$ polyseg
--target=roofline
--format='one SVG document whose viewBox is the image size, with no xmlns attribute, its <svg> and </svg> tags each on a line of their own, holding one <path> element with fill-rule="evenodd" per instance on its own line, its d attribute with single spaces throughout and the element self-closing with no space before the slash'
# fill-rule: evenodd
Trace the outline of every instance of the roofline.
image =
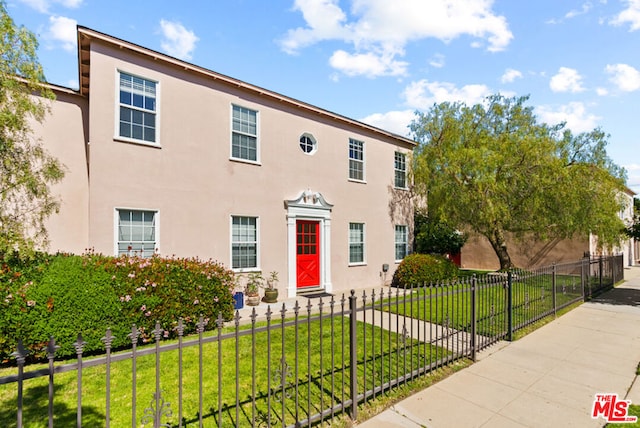
<svg viewBox="0 0 640 428">
<path fill-rule="evenodd" d="M 283 95 L 245 82 L 181 60 L 170 56 L 112 36 L 79 25 L 77 26 L 78 46 L 79 80 L 79 92 L 83 95 L 88 95 L 89 89 L 89 48 L 91 40 L 99 40 L 136 53 L 158 60 L 158 59 L 188 71 L 192 71 L 234 87 L 240 88 L 253 93 L 312 113 L 320 116 L 324 116 L 352 126 L 358 127 L 375 134 L 400 141 L 411 146 L 416 146 L 417 142 L 411 139 L 347 117 Z"/>
</svg>

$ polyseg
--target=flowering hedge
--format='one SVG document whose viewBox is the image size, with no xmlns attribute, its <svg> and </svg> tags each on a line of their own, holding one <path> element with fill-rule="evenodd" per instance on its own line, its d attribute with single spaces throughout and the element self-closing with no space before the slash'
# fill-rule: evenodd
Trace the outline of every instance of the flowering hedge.
<svg viewBox="0 0 640 428">
<path fill-rule="evenodd" d="M 111 328 L 114 339 L 112 346 L 116 348 L 131 346 L 130 334 L 134 323 L 140 332 L 141 343 L 152 341 L 156 321 L 160 322 L 163 338 L 177 337 L 178 319 L 183 318 L 184 334 L 193 333 L 200 315 L 212 327 L 219 314 L 227 321 L 233 316 L 233 301 L 234 273 L 216 262 L 189 258 L 164 257 L 156 256 L 149 258 L 121 256 L 116 258 L 90 253 L 81 256 L 60 254 L 54 255 L 40 255 L 32 262 L 9 260 L 0 266 L 0 364 L 9 362 L 19 337 L 29 351 L 31 360 L 41 359 L 46 356 L 46 344 L 53 335 L 59 348 L 56 357 L 72 357 L 76 355 L 74 344 L 80 332 L 85 343 L 84 353 L 97 353 L 104 350 L 103 338 L 107 328 Z"/>
<path fill-rule="evenodd" d="M 441 281 L 456 278 L 458 273 L 458 268 L 453 262 L 441 256 L 415 253 L 405 257 L 395 271 L 392 281 L 392 286 L 406 288 L 432 284 Z"/>
</svg>

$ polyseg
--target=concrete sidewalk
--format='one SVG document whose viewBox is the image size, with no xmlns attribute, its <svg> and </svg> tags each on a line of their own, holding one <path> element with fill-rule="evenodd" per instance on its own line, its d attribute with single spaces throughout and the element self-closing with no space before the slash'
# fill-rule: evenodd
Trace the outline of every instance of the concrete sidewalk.
<svg viewBox="0 0 640 428">
<path fill-rule="evenodd" d="M 463 428 L 472 427 L 600 427 L 605 424 L 604 418 L 592 419 L 591 414 L 595 393 L 615 393 L 640 405 L 640 379 L 636 379 L 636 369 L 640 360 L 640 267 L 625 268 L 625 283 L 590 302 L 586 303 L 517 341 L 510 343 L 504 342 L 479 354 L 478 362 L 432 386 L 417 393 L 371 419 L 357 425 L 362 428 L 395 427 Z"/>
</svg>

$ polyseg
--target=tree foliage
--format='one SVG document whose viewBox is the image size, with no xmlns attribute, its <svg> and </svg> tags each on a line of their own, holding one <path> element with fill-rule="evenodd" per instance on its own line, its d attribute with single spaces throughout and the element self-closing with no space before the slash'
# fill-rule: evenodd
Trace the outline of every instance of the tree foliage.
<svg viewBox="0 0 640 428">
<path fill-rule="evenodd" d="M 47 235 L 44 223 L 47 217 L 58 210 L 60 204 L 52 194 L 49 185 L 63 179 L 63 166 L 44 149 L 41 142 L 33 139 L 31 125 L 36 121 L 41 123 L 48 111 L 48 102 L 55 97 L 46 85 L 42 68 L 38 61 L 36 52 L 38 44 L 35 35 L 25 28 L 17 26 L 7 12 L 5 3 L 0 1 L 0 256 L 16 251 L 25 255 L 31 254 L 35 248 L 43 246 L 47 243 Z"/>
<path fill-rule="evenodd" d="M 634 211 L 633 222 L 625 229 L 625 233 L 626 233 L 628 237 L 638 240 L 640 240 L 640 199 L 635 198 L 633 199 L 634 205 Z"/>
<path fill-rule="evenodd" d="M 416 253 L 445 255 L 446 254 L 455 254 L 459 253 L 467 239 L 466 235 L 460 232 L 446 223 L 437 219 L 430 217 L 422 212 L 418 211 L 415 215 L 414 223 L 415 233 L 415 242 L 414 247 Z"/>
<path fill-rule="evenodd" d="M 619 241 L 623 226 L 617 214 L 620 208 L 619 195 L 623 188 L 625 172 L 611 161 L 606 152 L 607 135 L 600 130 L 574 135 L 561 124 L 552 126 L 539 122 L 531 107 L 526 105 L 528 97 L 508 97 L 493 95 L 486 98 L 484 103 L 471 106 L 461 103 L 443 103 L 435 105 L 426 113 L 418 113 L 411 130 L 419 144 L 414 157 L 414 179 L 417 192 L 427 198 L 429 213 L 455 227 L 476 232 L 487 238 L 499 259 L 502 270 L 513 266 L 506 242 L 507 234 L 519 238 L 534 236 L 539 239 L 568 238 L 578 235 L 597 234 L 600 245 L 612 245 Z"/>
</svg>

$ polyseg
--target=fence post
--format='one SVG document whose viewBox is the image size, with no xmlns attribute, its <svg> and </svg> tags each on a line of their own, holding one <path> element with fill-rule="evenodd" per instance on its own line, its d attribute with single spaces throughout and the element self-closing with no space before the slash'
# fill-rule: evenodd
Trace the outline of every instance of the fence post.
<svg viewBox="0 0 640 428">
<path fill-rule="evenodd" d="M 586 258 L 583 258 L 581 262 L 581 283 L 583 296 L 583 300 L 586 302 L 587 301 L 586 274 L 585 266 Z"/>
<path fill-rule="evenodd" d="M 556 294 L 557 290 L 557 266 L 555 262 L 552 266 L 552 296 L 553 312 L 555 317 L 557 314 L 557 298 Z"/>
<path fill-rule="evenodd" d="M 358 412 L 357 408 L 358 404 L 357 364 L 357 314 L 356 310 L 357 304 L 357 299 L 355 295 L 355 290 L 351 290 L 351 293 L 349 297 L 349 302 L 350 318 L 349 316 L 350 326 L 349 346 L 350 352 L 350 384 L 351 406 L 351 420 L 357 420 Z"/>
<path fill-rule="evenodd" d="M 471 280 L 471 357 L 472 361 L 476 361 L 477 344 L 476 331 L 477 327 L 476 298 L 477 278 L 474 273 Z"/>
<path fill-rule="evenodd" d="M 603 284 L 603 256 L 600 256 L 599 261 L 599 291 L 602 290 Z"/>
<path fill-rule="evenodd" d="M 508 320 L 507 341 L 513 341 L 513 279 L 512 270 L 509 270 L 507 274 L 507 314 Z"/>
<path fill-rule="evenodd" d="M 17 350 L 12 354 L 16 359 L 17 364 L 18 368 L 18 382 L 17 405 L 17 428 L 23 428 L 23 419 L 22 415 L 23 411 L 23 391 L 24 369 L 24 365 L 26 360 L 27 352 L 23 345 L 22 339 L 18 339 Z"/>
</svg>

